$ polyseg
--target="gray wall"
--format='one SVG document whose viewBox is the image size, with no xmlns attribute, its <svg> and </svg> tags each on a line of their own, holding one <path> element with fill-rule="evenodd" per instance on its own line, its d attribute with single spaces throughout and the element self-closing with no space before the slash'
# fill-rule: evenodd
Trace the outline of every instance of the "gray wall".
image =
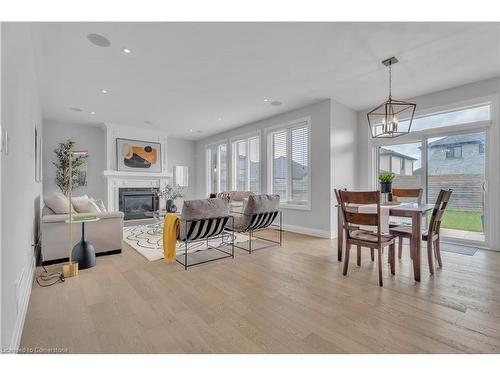
<svg viewBox="0 0 500 375">
<path fill-rule="evenodd" d="M 49 192 L 60 191 L 54 180 L 56 172 L 55 166 L 52 163 L 56 160 L 56 156 L 53 150 L 58 147 L 58 143 L 63 142 L 70 139 L 76 142 L 75 149 L 82 150 L 87 150 L 89 153 L 87 167 L 87 186 L 78 187 L 72 192 L 76 196 L 86 194 L 97 199 L 102 199 L 106 202 L 105 180 L 103 174 L 106 164 L 106 155 L 105 132 L 103 128 L 99 127 L 85 125 L 64 123 L 48 120 L 44 120 L 43 127 L 43 189 L 45 194 Z"/>
<path fill-rule="evenodd" d="M 2 65 L 2 80 L 1 84 L 2 98 L 2 125 L 9 135 L 8 155 L 2 152 L 1 223 L 2 227 L 1 250 L 2 258 L 1 267 L 1 347 L 18 347 L 30 294 L 34 269 L 34 260 L 32 244 L 39 225 L 40 199 L 42 192 L 42 184 L 34 182 L 34 125 L 42 126 L 41 113 L 32 41 L 31 29 L 28 23 L 2 23 Z"/>
<path fill-rule="evenodd" d="M 196 162 L 196 142 L 194 141 L 167 137 L 167 169 L 169 172 L 173 172 L 173 166 L 187 166 L 189 169 L 189 186 L 184 189 L 185 195 L 185 199 L 193 199 L 197 198 L 197 185 Z M 176 200 L 176 205 L 180 206 L 182 203 L 182 199 Z"/>
<path fill-rule="evenodd" d="M 331 198 L 330 194 L 331 180 L 330 155 L 330 146 L 331 102 L 330 99 L 256 122 L 201 140 L 197 142 L 197 181 L 197 197 L 206 197 L 206 164 L 205 155 L 206 145 L 226 139 L 230 141 L 232 137 L 261 130 L 261 180 L 263 193 L 267 192 L 267 138 L 264 129 L 301 118 L 311 116 L 311 179 L 312 183 L 311 206 L 311 211 L 287 209 L 283 210 L 284 223 L 290 230 L 301 231 L 321 236 L 331 237 L 330 208 Z"/>
<path fill-rule="evenodd" d="M 357 112 L 350 108 L 333 100 L 331 102 L 331 122 L 330 143 L 331 151 L 330 155 L 331 159 L 331 185 L 329 188 L 331 195 L 331 203 L 330 207 L 331 219 L 331 237 L 337 237 L 337 224 L 338 214 L 335 206 L 336 200 L 333 189 L 335 188 L 340 189 L 356 190 L 358 186 L 358 181 L 359 175 L 357 167 L 358 161 L 358 147 L 359 137 L 357 123 Z"/>
</svg>

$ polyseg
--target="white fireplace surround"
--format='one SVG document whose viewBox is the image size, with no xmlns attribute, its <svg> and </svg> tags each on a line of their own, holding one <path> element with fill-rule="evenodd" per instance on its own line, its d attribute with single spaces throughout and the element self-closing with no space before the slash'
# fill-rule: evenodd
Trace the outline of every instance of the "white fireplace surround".
<svg viewBox="0 0 500 375">
<path fill-rule="evenodd" d="M 111 211 L 119 211 L 119 188 L 150 188 L 157 187 L 164 188 L 169 183 L 172 178 L 172 173 L 158 174 L 139 172 L 121 172 L 109 170 L 103 172 L 106 178 L 108 210 Z M 164 207 L 165 203 L 163 199 L 160 199 L 160 207 Z"/>
<path fill-rule="evenodd" d="M 135 127 L 106 123 L 103 124 L 106 134 L 106 169 L 103 173 L 106 180 L 107 204 L 109 211 L 119 211 L 119 188 L 151 188 L 155 187 L 164 188 L 168 183 L 172 183 L 173 173 L 166 170 L 167 160 L 167 136 L 164 132 L 152 129 L 144 129 L 140 127 Z M 157 142 L 161 144 L 162 158 L 161 156 L 162 169 L 162 173 L 141 172 L 143 171 L 133 172 L 117 171 L 116 158 L 116 138 L 122 138 L 135 139 L 144 141 Z M 160 199 L 160 207 L 166 205 L 164 201 Z"/>
</svg>

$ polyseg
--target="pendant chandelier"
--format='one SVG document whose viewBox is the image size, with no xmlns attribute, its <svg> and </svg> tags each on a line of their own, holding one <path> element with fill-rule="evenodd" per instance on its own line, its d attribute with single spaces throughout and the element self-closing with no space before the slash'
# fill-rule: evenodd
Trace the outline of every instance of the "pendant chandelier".
<svg viewBox="0 0 500 375">
<path fill-rule="evenodd" d="M 394 99 L 392 97 L 392 65 L 398 62 L 398 58 L 392 57 L 381 62 L 389 68 L 389 95 L 388 100 L 367 113 L 368 124 L 373 138 L 394 138 L 409 133 L 417 104 Z"/>
</svg>

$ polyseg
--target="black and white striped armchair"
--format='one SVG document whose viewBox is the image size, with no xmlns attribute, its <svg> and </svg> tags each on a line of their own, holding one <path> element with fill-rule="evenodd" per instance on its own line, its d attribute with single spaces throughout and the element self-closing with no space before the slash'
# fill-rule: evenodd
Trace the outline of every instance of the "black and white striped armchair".
<svg viewBox="0 0 500 375">
<path fill-rule="evenodd" d="M 234 217 L 229 214 L 229 204 L 227 200 L 220 198 L 214 198 L 212 199 L 190 200 L 184 202 L 179 225 L 179 233 L 178 240 L 182 242 L 182 246 L 177 248 L 179 255 L 176 256 L 176 261 L 182 265 L 186 269 L 191 266 L 231 257 L 234 258 L 234 234 L 228 226 L 233 225 Z M 202 246 L 200 250 L 197 249 L 196 243 L 207 246 Z M 220 256 L 214 257 L 213 252 Z M 213 256 L 203 255 L 209 253 Z"/>
<path fill-rule="evenodd" d="M 277 245 L 282 246 L 282 213 L 279 209 L 279 203 L 280 199 L 279 195 L 269 195 L 264 194 L 260 195 L 253 195 L 249 196 L 242 213 L 233 212 L 234 220 L 233 224 L 228 224 L 229 228 L 236 232 L 248 235 L 248 247 L 243 247 L 235 244 L 235 246 L 250 253 L 254 250 L 257 250 Z M 274 229 L 278 231 L 278 240 L 274 240 L 267 238 L 256 236 L 255 232 L 268 229 Z M 256 249 L 252 249 L 252 240 L 255 239 L 261 240 L 270 243 L 270 245 L 260 247 Z"/>
</svg>

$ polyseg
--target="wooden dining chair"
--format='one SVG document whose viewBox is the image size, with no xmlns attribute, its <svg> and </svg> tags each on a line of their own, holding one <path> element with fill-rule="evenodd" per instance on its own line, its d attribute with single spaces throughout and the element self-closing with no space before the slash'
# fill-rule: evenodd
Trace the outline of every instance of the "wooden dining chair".
<svg viewBox="0 0 500 375">
<path fill-rule="evenodd" d="M 392 196 L 398 198 L 402 198 L 410 200 L 415 203 L 420 204 L 421 204 L 423 192 L 423 188 L 422 190 L 421 188 L 415 189 L 414 189 L 392 188 Z"/>
<path fill-rule="evenodd" d="M 429 268 L 430 273 L 433 274 L 434 272 L 433 258 L 436 257 L 439 267 L 442 268 L 442 262 L 440 250 L 440 228 L 442 219 L 446 208 L 452 193 L 452 189 L 448 190 L 441 190 L 437 198 L 430 220 L 428 230 L 422 231 L 422 240 L 427 242 L 427 248 Z M 407 238 L 412 239 L 411 231 L 412 231 L 410 226 L 405 225 L 401 226 L 390 228 L 390 233 L 399 238 L 398 256 L 401 257 L 402 247 L 402 239 Z"/>
<path fill-rule="evenodd" d="M 393 188 L 392 190 L 393 202 L 395 197 L 398 202 L 400 197 L 404 199 L 404 201 L 400 203 L 410 202 L 413 203 L 421 204 L 422 200 L 423 192 L 423 188 Z M 390 217 L 389 227 L 396 227 L 404 225 L 408 226 L 411 225 L 410 223 L 401 221 L 393 220 L 392 221 Z M 398 243 L 398 258 L 401 259 L 402 255 L 403 238 L 399 238 Z"/>
<path fill-rule="evenodd" d="M 356 245 L 358 250 L 358 267 L 360 264 L 360 253 L 361 247 L 373 249 L 377 249 L 378 253 L 378 263 L 379 285 L 383 287 L 383 279 L 382 268 L 383 264 L 382 257 L 382 250 L 389 245 L 389 253 L 391 274 L 395 275 L 395 236 L 381 233 L 380 216 L 380 191 L 356 192 L 335 189 L 335 194 L 341 209 L 344 224 L 343 229 L 345 234 L 346 242 L 343 270 L 343 275 L 346 276 L 349 262 L 350 249 L 352 245 Z M 361 213 L 347 206 L 351 204 L 361 205 L 372 204 L 376 204 L 377 209 L 375 213 Z M 361 229 L 357 226 L 373 226 L 377 228 L 376 231 Z"/>
</svg>

